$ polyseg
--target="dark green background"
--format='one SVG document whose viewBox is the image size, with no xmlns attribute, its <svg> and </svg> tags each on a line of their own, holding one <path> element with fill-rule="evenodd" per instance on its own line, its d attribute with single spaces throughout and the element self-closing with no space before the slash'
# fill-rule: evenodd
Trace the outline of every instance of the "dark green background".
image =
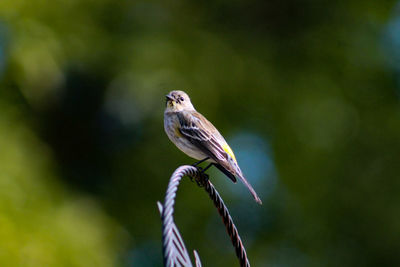
<svg viewBox="0 0 400 267">
<path fill-rule="evenodd" d="M 161 266 L 161 224 L 155 201 L 163 200 L 169 177 L 177 166 L 194 162 L 173 146 L 163 132 L 164 95 L 173 89 L 186 90 L 196 108 L 218 127 L 231 145 L 245 174 L 265 203 L 259 207 L 241 183 L 235 185 L 215 170 L 210 170 L 211 178 L 225 200 L 239 229 L 253 266 L 400 266 L 400 108 L 399 104 L 400 28 L 399 5 L 394 1 L 303 1 L 287 0 L 147 1 L 77 0 L 63 1 L 1 0 L 0 8 L 0 266 Z M 184 180 L 178 193 L 176 220 L 189 250 L 197 249 L 204 266 L 235 266 L 237 261 L 219 217 L 205 193 L 189 180 Z"/>
</svg>

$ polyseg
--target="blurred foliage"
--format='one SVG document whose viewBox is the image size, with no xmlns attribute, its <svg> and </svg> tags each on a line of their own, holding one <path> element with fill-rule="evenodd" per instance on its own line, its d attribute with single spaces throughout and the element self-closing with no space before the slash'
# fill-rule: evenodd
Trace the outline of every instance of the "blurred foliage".
<svg viewBox="0 0 400 267">
<path fill-rule="evenodd" d="M 159 215 L 155 203 L 163 198 L 169 175 L 178 165 L 193 162 L 174 147 L 165 136 L 163 128 L 164 95 L 173 88 L 188 91 L 196 108 L 216 125 L 232 144 L 244 172 L 256 187 L 265 205 L 257 207 L 241 184 L 234 185 L 215 170 L 210 170 L 212 179 L 231 210 L 254 266 L 400 266 L 400 218 L 398 210 L 400 203 L 400 166 L 399 49 L 400 42 L 399 11 L 395 1 L 260 1 L 138 1 L 84 0 L 54 1 L 2 0 L 0 4 L 0 154 L 2 161 L 0 168 L 0 235 L 3 241 L 0 250 L 0 266 L 161 266 L 161 236 Z M 182 184 L 178 197 L 176 220 L 189 249 L 197 249 L 204 265 L 233 266 L 236 260 L 221 222 L 206 195 L 187 180 Z"/>
<path fill-rule="evenodd" d="M 65 190 L 55 178 L 54 171 L 50 164 L 51 153 L 47 147 L 41 143 L 27 127 L 20 123 L 21 115 L 15 109 L 1 100 L 2 111 L 0 118 L 0 145 L 2 149 L 0 171 L 0 237 L 2 241 L 0 248 L 0 261 L 2 266 L 114 266 L 116 260 L 115 255 L 120 251 L 122 239 L 122 233 L 110 219 L 104 216 L 93 200 L 72 194 Z"/>
</svg>

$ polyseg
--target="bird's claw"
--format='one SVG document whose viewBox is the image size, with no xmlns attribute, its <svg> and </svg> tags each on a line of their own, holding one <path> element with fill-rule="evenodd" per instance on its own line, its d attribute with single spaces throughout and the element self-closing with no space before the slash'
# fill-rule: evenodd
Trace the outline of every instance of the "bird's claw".
<svg viewBox="0 0 400 267">
<path fill-rule="evenodd" d="M 202 177 L 201 179 L 199 175 L 195 176 L 196 177 L 189 176 L 189 178 L 191 181 L 192 182 L 196 182 L 196 184 L 200 187 L 202 187 L 203 186 L 201 181 Z"/>
<path fill-rule="evenodd" d="M 203 187 L 203 185 L 201 181 L 200 182 L 200 178 L 197 177 L 195 180 L 197 184 L 199 187 Z"/>
<path fill-rule="evenodd" d="M 204 186 L 207 182 L 209 178 L 209 177 L 206 173 L 202 172 L 200 172 L 196 179 L 196 183 L 197 183 L 199 187 L 204 187 Z"/>
<path fill-rule="evenodd" d="M 199 170 L 198 171 L 196 176 L 189 176 L 190 180 L 193 182 L 195 181 L 199 187 L 203 187 L 206 182 L 208 181 L 209 177 L 204 171 L 206 171 L 202 168 L 197 166 L 195 167 Z"/>
</svg>

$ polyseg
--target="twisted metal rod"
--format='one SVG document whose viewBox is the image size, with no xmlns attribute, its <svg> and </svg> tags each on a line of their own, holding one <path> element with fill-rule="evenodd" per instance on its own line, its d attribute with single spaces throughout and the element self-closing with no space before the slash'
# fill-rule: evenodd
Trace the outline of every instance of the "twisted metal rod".
<svg viewBox="0 0 400 267">
<path fill-rule="evenodd" d="M 178 167 L 170 178 L 164 202 L 164 205 L 158 204 L 162 220 L 164 266 L 192 266 L 187 250 L 176 226 L 173 220 L 173 216 L 176 193 L 182 177 L 187 176 L 195 179 L 199 186 L 202 186 L 209 195 L 218 211 L 226 228 L 228 234 L 235 249 L 236 254 L 239 260 L 240 266 L 245 267 L 250 267 L 246 252 L 236 227 L 231 217 L 227 208 L 219 194 L 213 185 L 209 180 L 207 175 L 202 172 L 201 169 L 188 165 Z M 201 267 L 201 263 L 198 254 L 194 250 L 196 267 Z"/>
<path fill-rule="evenodd" d="M 207 178 L 206 180 L 202 179 L 200 181 L 206 191 L 209 195 L 218 211 L 219 215 L 220 215 L 225 226 L 228 234 L 235 249 L 236 254 L 239 260 L 241 267 L 250 267 L 250 265 L 245 248 L 242 242 L 237 229 L 229 212 L 222 198 L 211 182 Z"/>
<path fill-rule="evenodd" d="M 194 176 L 194 171 L 190 168 L 185 168 L 188 166 L 181 166 L 174 172 L 170 179 L 166 193 L 164 204 L 161 209 L 159 204 L 159 208 L 161 213 L 162 222 L 163 244 L 164 266 L 170 267 L 175 266 L 188 266 L 193 267 L 183 240 L 174 222 L 173 217 L 175 199 L 177 190 L 182 177 L 189 175 Z"/>
</svg>

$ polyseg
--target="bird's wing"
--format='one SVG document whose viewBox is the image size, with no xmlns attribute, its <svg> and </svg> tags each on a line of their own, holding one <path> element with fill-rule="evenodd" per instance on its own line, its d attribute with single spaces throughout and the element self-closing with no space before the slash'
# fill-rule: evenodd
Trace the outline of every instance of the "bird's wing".
<svg viewBox="0 0 400 267">
<path fill-rule="evenodd" d="M 178 117 L 180 124 L 179 132 L 186 138 L 194 145 L 215 161 L 218 162 L 226 160 L 226 153 L 219 141 L 218 138 L 219 133 L 216 128 L 199 113 L 179 112 Z"/>
<path fill-rule="evenodd" d="M 215 166 L 219 169 L 229 178 L 236 183 L 237 180 L 235 176 L 237 173 L 229 160 L 233 158 L 228 154 L 226 148 L 230 149 L 226 142 L 216 128 L 203 116 L 197 112 L 190 113 L 180 112 L 178 116 L 180 123 L 180 127 L 179 129 L 180 133 L 205 154 L 211 158 L 212 160 L 216 162 Z"/>
<path fill-rule="evenodd" d="M 222 136 L 214 126 L 203 116 L 197 112 L 190 113 L 186 112 L 180 112 L 178 115 L 180 126 L 179 132 L 194 145 L 216 162 L 215 166 L 225 174 L 234 182 L 236 182 L 235 176 L 239 177 L 249 190 L 256 201 L 261 204 L 262 202 L 253 188 L 243 175 L 232 151 Z"/>
</svg>

